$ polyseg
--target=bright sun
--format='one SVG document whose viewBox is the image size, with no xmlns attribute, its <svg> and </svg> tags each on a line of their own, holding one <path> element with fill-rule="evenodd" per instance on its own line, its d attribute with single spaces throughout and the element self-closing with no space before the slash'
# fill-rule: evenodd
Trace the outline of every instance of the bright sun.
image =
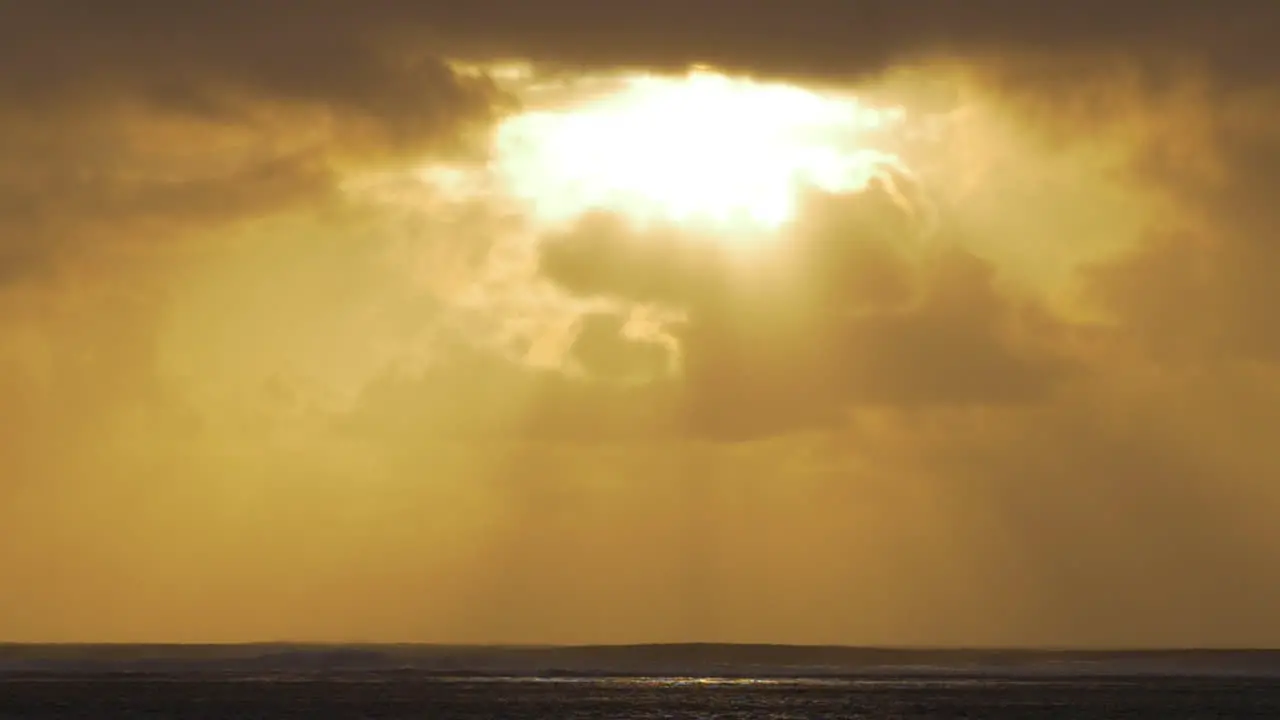
<svg viewBox="0 0 1280 720">
<path fill-rule="evenodd" d="M 698 69 L 682 77 L 638 76 L 592 99 L 531 110 L 508 120 L 497 129 L 492 170 L 510 193 L 529 204 L 538 219 L 553 222 L 568 220 L 594 208 L 621 212 L 638 221 L 655 220 L 723 229 L 771 231 L 793 218 L 800 191 L 809 186 L 833 192 L 860 190 L 886 164 L 898 164 L 893 157 L 866 147 L 867 132 L 901 120 L 901 111 L 870 108 L 848 95 L 827 95 L 793 86 L 734 78 Z"/>
</svg>

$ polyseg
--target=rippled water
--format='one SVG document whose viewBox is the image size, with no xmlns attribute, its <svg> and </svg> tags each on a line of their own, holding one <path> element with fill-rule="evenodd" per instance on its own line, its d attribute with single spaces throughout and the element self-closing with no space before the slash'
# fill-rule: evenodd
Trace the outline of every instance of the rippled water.
<svg viewBox="0 0 1280 720">
<path fill-rule="evenodd" d="M 621 679 L 559 680 L 395 678 L 326 681 L 147 679 L 0 681 L 0 718 L 222 718 L 239 720 L 289 718 L 543 719 L 804 718 L 858 718 L 892 720 L 947 718 L 1034 718 L 1111 719 L 1280 718 L 1280 681 L 1155 679 L 1125 681 L 1063 680 L 1036 682 L 1001 680 L 775 680 Z"/>
</svg>

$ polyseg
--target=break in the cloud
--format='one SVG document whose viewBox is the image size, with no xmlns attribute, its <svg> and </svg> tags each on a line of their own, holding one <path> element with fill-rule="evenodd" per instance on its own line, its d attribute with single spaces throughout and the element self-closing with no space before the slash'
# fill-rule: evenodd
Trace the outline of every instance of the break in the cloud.
<svg viewBox="0 0 1280 720">
<path fill-rule="evenodd" d="M 1271 435 L 1279 405 L 1276 214 L 1276 3 L 1241 3 L 789 2 L 754 8 L 715 2 L 343 3 L 0 2 L 0 556 L 0 635 L 20 639 L 244 639 L 272 637 L 543 641 L 710 639 L 888 643 L 1269 644 L 1280 642 L 1276 462 Z M 726 247 L 679 228 L 636 227 L 606 212 L 539 234 L 517 212 L 425 191 L 421 183 L 352 192 L 368 176 L 445 159 L 464 165 L 510 100 L 483 76 L 451 71 L 441 58 L 535 61 L 547 74 L 712 64 L 747 74 L 869 86 L 869 94 L 929 120 L 894 149 L 914 171 L 913 213 L 881 191 L 819 198 L 785 233 L 784 249 Z"/>
</svg>

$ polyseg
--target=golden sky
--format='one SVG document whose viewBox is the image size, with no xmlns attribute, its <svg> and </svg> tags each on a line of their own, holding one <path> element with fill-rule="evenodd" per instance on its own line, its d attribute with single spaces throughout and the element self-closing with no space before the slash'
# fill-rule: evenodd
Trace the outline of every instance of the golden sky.
<svg viewBox="0 0 1280 720">
<path fill-rule="evenodd" d="M 1273 431 L 1280 426 L 1280 90 L 1280 4 L 1263 0 L 1036 3 L 1014 0 L 731 3 L 717 0 L 467 2 L 160 0 L 0 2 L 0 641 L 191 641 L 294 640 L 567 643 L 702 641 L 947 645 L 1280 645 L 1280 459 Z"/>
</svg>

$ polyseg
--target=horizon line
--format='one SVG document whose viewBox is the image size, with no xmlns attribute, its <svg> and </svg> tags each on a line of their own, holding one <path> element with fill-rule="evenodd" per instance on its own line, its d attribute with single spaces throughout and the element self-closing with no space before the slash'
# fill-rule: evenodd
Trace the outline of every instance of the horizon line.
<svg viewBox="0 0 1280 720">
<path fill-rule="evenodd" d="M 901 652 L 1100 652 L 1123 653 L 1214 652 L 1280 652 L 1280 646 L 1178 645 L 992 645 L 948 645 L 801 643 L 731 641 L 671 641 L 603 643 L 543 643 L 463 642 L 360 640 L 287 640 L 187 641 L 86 641 L 66 640 L 48 641 L 8 640 L 0 639 L 0 647 L 224 647 L 382 647 L 459 648 L 497 650 L 569 650 L 708 647 L 741 648 L 831 649 Z"/>
</svg>

